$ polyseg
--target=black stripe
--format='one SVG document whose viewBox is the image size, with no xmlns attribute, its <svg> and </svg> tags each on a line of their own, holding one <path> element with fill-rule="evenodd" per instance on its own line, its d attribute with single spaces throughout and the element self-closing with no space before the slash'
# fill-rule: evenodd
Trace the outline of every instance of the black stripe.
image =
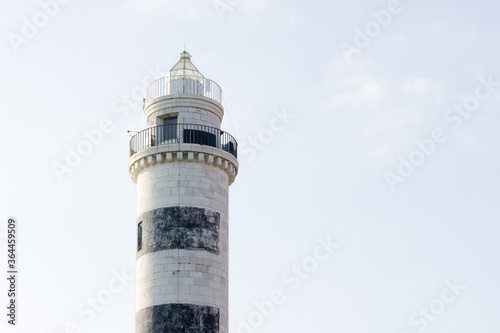
<svg viewBox="0 0 500 333">
<path fill-rule="evenodd" d="M 141 310 L 136 314 L 136 333 L 219 333 L 219 309 L 215 307 L 190 304 L 165 304 L 152 306 Z"/>
<path fill-rule="evenodd" d="M 220 222 L 220 213 L 196 207 L 183 207 L 176 206 L 172 207 L 165 207 L 149 211 L 140 215 L 137 222 L 142 224 L 142 248 L 138 253 L 138 257 L 144 254 L 163 250 L 174 249 L 206 250 L 212 253 L 219 253 L 218 243 Z"/>
</svg>

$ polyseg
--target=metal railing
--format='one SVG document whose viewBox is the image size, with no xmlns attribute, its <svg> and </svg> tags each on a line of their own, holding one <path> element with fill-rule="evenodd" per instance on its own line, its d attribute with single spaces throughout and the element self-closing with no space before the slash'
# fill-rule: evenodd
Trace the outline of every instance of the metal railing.
<svg viewBox="0 0 500 333">
<path fill-rule="evenodd" d="M 209 146 L 221 149 L 237 157 L 237 141 L 228 133 L 216 128 L 208 126 L 195 124 L 167 124 L 148 128 L 135 134 L 130 141 L 130 156 L 140 151 L 154 146 L 181 143 L 189 143 Z"/>
<path fill-rule="evenodd" d="M 207 97 L 216 101 L 222 104 L 222 91 L 219 85 L 215 82 L 207 78 L 195 76 L 180 76 L 176 77 L 163 77 L 151 83 L 147 90 L 146 104 L 151 103 L 154 99 L 169 95 L 184 94 L 189 94 Z"/>
</svg>

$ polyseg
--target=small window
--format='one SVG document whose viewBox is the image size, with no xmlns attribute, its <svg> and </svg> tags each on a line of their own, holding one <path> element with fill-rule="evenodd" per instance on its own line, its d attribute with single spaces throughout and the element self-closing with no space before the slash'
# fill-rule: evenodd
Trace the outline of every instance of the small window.
<svg viewBox="0 0 500 333">
<path fill-rule="evenodd" d="M 161 127 L 160 128 L 161 133 L 159 133 L 163 141 L 167 141 L 176 139 L 177 137 L 177 116 L 173 116 L 175 117 L 163 118 L 163 123 Z"/>
<path fill-rule="evenodd" d="M 142 223 L 141 221 L 138 225 L 138 251 L 137 249 L 138 253 L 142 248 Z"/>
</svg>

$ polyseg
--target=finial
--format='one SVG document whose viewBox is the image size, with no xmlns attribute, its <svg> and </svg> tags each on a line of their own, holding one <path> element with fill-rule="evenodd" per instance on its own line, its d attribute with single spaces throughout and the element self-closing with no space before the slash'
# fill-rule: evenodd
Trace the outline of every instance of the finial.
<svg viewBox="0 0 500 333">
<path fill-rule="evenodd" d="M 184 59 L 189 59 L 187 60 L 191 59 L 191 55 L 186 51 L 183 51 L 179 56 L 179 60 Z"/>
</svg>

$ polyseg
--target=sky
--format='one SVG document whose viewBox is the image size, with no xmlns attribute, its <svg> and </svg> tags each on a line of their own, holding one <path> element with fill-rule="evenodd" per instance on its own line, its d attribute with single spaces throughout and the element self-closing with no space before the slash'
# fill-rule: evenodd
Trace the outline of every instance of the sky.
<svg viewBox="0 0 500 333">
<path fill-rule="evenodd" d="M 499 332 L 500 262 L 499 160 L 500 86 L 500 3 L 492 0 L 465 1 L 393 0 L 388 1 L 154 0 L 104 1 L 58 0 L 2 1 L 0 5 L 1 176 L 0 185 L 0 270 L 7 276 L 7 224 L 11 216 L 17 224 L 17 326 L 7 324 L 7 279 L 0 279 L 1 332 L 83 333 L 135 332 L 135 251 L 136 187 L 128 173 L 130 131 L 144 130 L 146 123 L 141 107 L 146 85 L 167 73 L 185 48 L 203 74 L 222 86 L 225 117 L 221 127 L 238 139 L 240 171 L 230 190 L 229 324 L 231 333 L 309 332 L 328 333 L 434 333 Z"/>
</svg>

